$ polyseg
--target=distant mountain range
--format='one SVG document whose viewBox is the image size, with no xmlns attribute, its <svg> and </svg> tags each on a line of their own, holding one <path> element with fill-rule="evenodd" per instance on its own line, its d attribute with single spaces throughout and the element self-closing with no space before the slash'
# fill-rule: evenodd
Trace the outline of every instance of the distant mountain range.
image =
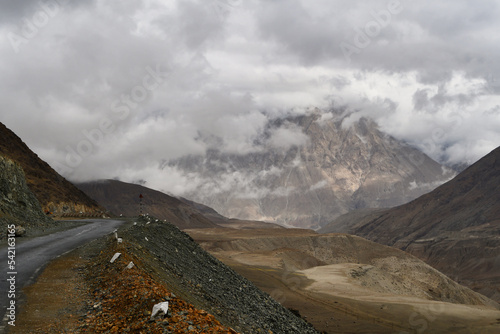
<svg viewBox="0 0 500 334">
<path fill-rule="evenodd" d="M 55 216 L 67 215 L 73 216 L 82 214 L 85 215 L 102 215 L 105 210 L 81 191 L 50 167 L 46 162 L 42 160 L 13 132 L 7 128 L 4 124 L 0 123 L 0 155 L 10 159 L 19 164 L 25 173 L 28 186 L 40 203 L 44 211 L 53 213 Z"/>
<path fill-rule="evenodd" d="M 403 204 L 433 189 L 455 175 L 453 171 L 444 167 L 418 150 L 380 131 L 373 121 L 363 118 L 348 124 L 347 116 L 334 112 L 322 112 L 318 110 L 304 116 L 292 116 L 270 122 L 252 152 L 228 154 L 218 149 L 216 144 L 205 156 L 188 156 L 163 163 L 164 172 L 174 169 L 187 177 L 194 177 L 199 186 L 183 196 L 212 207 L 224 216 L 242 219 L 267 221 L 290 227 L 320 228 L 339 216 L 353 210 L 364 208 L 385 208 Z M 296 143 L 290 146 L 285 143 Z"/>
<path fill-rule="evenodd" d="M 453 279 L 470 287 L 495 300 L 500 302 L 500 146 L 451 180 L 433 191 L 407 204 L 387 210 L 366 211 L 347 214 L 321 229 L 320 232 L 346 232 L 361 236 L 376 242 L 400 248 L 424 260 Z"/>
</svg>

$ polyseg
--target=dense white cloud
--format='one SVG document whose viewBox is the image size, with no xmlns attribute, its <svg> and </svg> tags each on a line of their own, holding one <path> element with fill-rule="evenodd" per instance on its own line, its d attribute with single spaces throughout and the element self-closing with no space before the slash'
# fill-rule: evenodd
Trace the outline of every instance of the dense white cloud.
<svg viewBox="0 0 500 334">
<path fill-rule="evenodd" d="M 375 119 L 384 131 L 419 147 L 434 158 L 450 164 L 473 162 L 500 144 L 500 38 L 499 1 L 478 2 L 437 0 L 432 2 L 398 1 L 282 0 L 270 1 L 248 0 L 109 1 L 44 0 L 40 1 L 0 1 L 0 97 L 2 101 L 0 120 L 24 139 L 32 149 L 64 175 L 74 180 L 117 177 L 127 180 L 147 179 L 161 182 L 174 193 L 186 188 L 189 182 L 173 174 L 156 174 L 160 162 L 191 154 L 203 154 L 207 149 L 215 147 L 229 153 L 246 153 L 261 149 L 253 144 L 264 134 L 268 119 L 291 114 L 300 114 L 312 107 L 326 108 L 343 106 L 350 114 L 344 125 L 364 116 Z M 284 128 L 271 134 L 268 145 L 281 148 L 302 143 L 307 139 L 296 129 Z"/>
<path fill-rule="evenodd" d="M 291 124 L 286 125 L 278 128 L 273 129 L 270 137 L 268 141 L 270 147 L 277 149 L 286 149 L 293 145 L 294 146 L 301 146 L 307 144 L 308 140 L 307 135 L 302 132 L 302 130 L 295 125 Z"/>
</svg>

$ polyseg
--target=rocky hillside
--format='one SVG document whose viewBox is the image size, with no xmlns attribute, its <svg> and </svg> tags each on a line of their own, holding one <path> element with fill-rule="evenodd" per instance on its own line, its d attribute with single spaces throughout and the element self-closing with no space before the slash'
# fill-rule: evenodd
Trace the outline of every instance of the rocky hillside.
<svg viewBox="0 0 500 334">
<path fill-rule="evenodd" d="M 35 227 L 49 226 L 53 224 L 52 220 L 43 213 L 39 202 L 27 186 L 25 176 L 21 167 L 15 162 L 0 155 L 0 225 L 1 229 L 0 234 L 0 240 L 5 239 L 7 234 L 7 226 L 13 224 L 17 226 L 18 235 Z"/>
<path fill-rule="evenodd" d="M 28 186 L 39 201 L 44 211 L 52 212 L 55 216 L 68 215 L 80 215 L 80 211 L 85 215 L 102 215 L 104 210 L 95 202 L 78 189 L 71 183 L 62 177 L 45 162 L 40 159 L 17 135 L 7 128 L 4 124 L 0 123 L 0 154 L 18 163 L 24 171 L 27 181 Z"/>
<path fill-rule="evenodd" d="M 257 288 L 249 281 L 245 279 L 202 249 L 193 239 L 173 225 L 152 220 L 148 221 L 144 220 L 121 232 L 121 236 L 130 246 L 127 250 L 140 257 L 142 262 L 147 265 L 152 273 L 176 295 L 213 315 L 224 324 L 242 333 L 318 333 L 312 327 Z"/>
<path fill-rule="evenodd" d="M 327 224 L 334 218 L 355 209 L 375 207 L 391 207 L 405 203 L 429 191 L 450 178 L 454 174 L 419 151 L 381 132 L 373 121 L 363 119 L 348 125 L 346 117 L 335 112 L 325 112 L 315 111 L 308 115 L 278 119 L 270 123 L 252 152 L 230 154 L 222 153 L 216 145 L 204 156 L 189 156 L 173 161 L 166 161 L 163 167 L 166 172 L 173 170 L 199 183 L 194 191 L 186 193 L 185 197 L 212 207 L 224 216 L 242 219 L 266 221 L 288 226 L 311 228 L 315 229 Z M 296 144 L 290 147 L 283 144 L 291 141 Z"/>
<path fill-rule="evenodd" d="M 400 248 L 415 255 L 456 280 L 500 302 L 500 147 L 465 170 L 452 180 L 429 193 L 403 206 L 383 211 L 352 217 L 351 225 L 348 229 L 350 233 L 362 236 L 374 241 Z M 322 231 L 328 232 L 347 229 L 344 223 L 334 222 Z M 348 217 L 341 221 L 348 221 Z"/>
</svg>

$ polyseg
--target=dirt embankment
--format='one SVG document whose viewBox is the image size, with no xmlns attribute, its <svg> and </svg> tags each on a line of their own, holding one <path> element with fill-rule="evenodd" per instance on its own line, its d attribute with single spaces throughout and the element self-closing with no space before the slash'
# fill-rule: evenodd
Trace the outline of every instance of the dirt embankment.
<svg viewBox="0 0 500 334">
<path fill-rule="evenodd" d="M 187 235 L 171 224 L 143 220 L 119 231 L 120 243 L 113 236 L 97 240 L 52 263 L 39 278 L 38 283 L 26 290 L 26 304 L 12 333 L 59 333 L 63 332 L 80 333 L 216 333 L 318 333 L 314 328 L 272 299 L 252 284 L 203 250 Z M 166 318 L 150 320 L 153 304 L 169 301 L 170 311 Z M 122 253 L 112 264 L 110 260 L 115 253 Z M 126 268 L 132 261 L 133 267 Z M 46 302 L 53 306 L 45 307 Z"/>
</svg>

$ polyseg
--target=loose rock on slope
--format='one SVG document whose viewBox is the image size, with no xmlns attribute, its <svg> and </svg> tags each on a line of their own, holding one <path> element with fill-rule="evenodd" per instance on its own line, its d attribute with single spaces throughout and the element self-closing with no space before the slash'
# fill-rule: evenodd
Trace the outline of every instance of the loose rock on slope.
<svg viewBox="0 0 500 334">
<path fill-rule="evenodd" d="M 311 326 L 285 308 L 238 274 L 205 251 L 186 234 L 171 224 L 160 222 L 142 221 L 123 232 L 123 238 L 136 246 L 135 252 L 143 252 L 142 258 L 151 266 L 161 280 L 165 281 L 174 292 L 188 301 L 214 315 L 223 323 L 243 333 L 318 333 Z"/>
</svg>

